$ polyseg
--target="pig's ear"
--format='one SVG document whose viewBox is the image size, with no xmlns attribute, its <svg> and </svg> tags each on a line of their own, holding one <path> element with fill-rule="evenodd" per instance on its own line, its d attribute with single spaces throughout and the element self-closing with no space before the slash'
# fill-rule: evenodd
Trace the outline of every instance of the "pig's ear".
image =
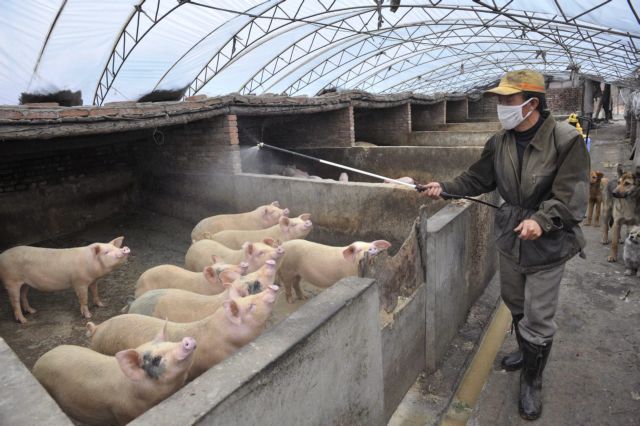
<svg viewBox="0 0 640 426">
<path fill-rule="evenodd" d="M 275 201 L 271 203 L 271 207 L 272 206 L 280 208 L 280 205 L 278 201 Z"/>
<path fill-rule="evenodd" d="M 281 227 L 289 227 L 290 223 L 289 217 L 281 216 L 279 220 L 279 223 Z"/>
<path fill-rule="evenodd" d="M 252 242 L 247 241 L 245 242 L 244 242 L 242 247 L 243 247 L 245 253 L 251 255 L 253 254 L 254 246 Z"/>
<path fill-rule="evenodd" d="M 96 256 L 100 254 L 101 248 L 99 244 L 93 244 L 90 246 L 93 255 Z"/>
<path fill-rule="evenodd" d="M 216 255 L 211 255 L 211 259 L 214 265 L 215 264 L 220 263 L 224 263 L 224 261 L 220 256 Z"/>
<path fill-rule="evenodd" d="M 167 328 L 168 322 L 167 319 L 164 323 L 163 327 L 154 338 L 153 341 L 155 343 L 159 343 L 168 341 L 167 340 Z"/>
<path fill-rule="evenodd" d="M 140 359 L 139 355 L 137 351 L 133 349 L 128 349 L 116 353 L 115 357 L 122 371 L 126 377 L 133 381 L 139 381 L 144 379 L 146 373 L 140 366 Z"/>
<path fill-rule="evenodd" d="M 310 220 L 311 216 L 311 214 L 309 213 L 304 213 L 299 216 L 300 219 L 304 221 Z"/>
<path fill-rule="evenodd" d="M 207 281 L 212 284 L 215 285 L 217 284 L 217 278 L 218 278 L 214 268 L 212 266 L 208 266 L 204 268 L 203 273 Z"/>
<path fill-rule="evenodd" d="M 242 276 L 240 273 L 230 270 L 225 270 L 219 274 L 219 278 L 223 285 L 226 283 L 230 284 L 234 282 L 237 279 Z"/>
<path fill-rule="evenodd" d="M 352 244 L 343 250 L 343 257 L 347 260 L 351 262 L 355 261 L 356 247 Z"/>
<path fill-rule="evenodd" d="M 124 236 L 122 236 L 117 238 L 116 238 L 109 243 L 119 248 L 121 248 L 124 240 Z"/>
<path fill-rule="evenodd" d="M 385 240 L 375 240 L 377 241 L 373 241 L 371 244 L 379 250 L 385 250 L 391 247 L 391 243 Z"/>
<path fill-rule="evenodd" d="M 240 305 L 234 300 L 226 300 L 223 305 L 226 315 L 230 322 L 238 325 L 242 322 Z"/>
<path fill-rule="evenodd" d="M 273 238 L 264 238 L 263 241 L 263 243 L 271 247 L 274 247 L 274 244 L 275 242 Z"/>
</svg>

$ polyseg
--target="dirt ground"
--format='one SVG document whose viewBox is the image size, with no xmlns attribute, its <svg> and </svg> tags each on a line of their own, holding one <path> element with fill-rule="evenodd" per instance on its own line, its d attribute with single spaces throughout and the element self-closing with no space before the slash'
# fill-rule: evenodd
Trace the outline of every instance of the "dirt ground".
<svg viewBox="0 0 640 426">
<path fill-rule="evenodd" d="M 133 295 L 136 281 L 145 270 L 160 264 L 172 264 L 184 267 L 184 256 L 190 245 L 190 235 L 193 225 L 181 220 L 143 210 L 138 210 L 91 226 L 84 231 L 40 243 L 41 247 L 61 248 L 87 245 L 96 241 L 107 242 L 118 236 L 125 236 L 124 244 L 132 250 L 128 262 L 98 282 L 99 294 L 106 307 L 90 307 L 93 316 L 90 321 L 100 323 L 118 314 L 127 302 L 127 298 Z M 29 323 L 22 325 L 14 321 L 6 292 L 0 290 L 0 336 L 5 339 L 29 370 L 40 356 L 49 350 L 61 344 L 88 346 L 89 340 L 85 335 L 87 321 L 81 316 L 78 301 L 72 289 L 58 292 L 46 293 L 31 289 L 29 293 L 30 304 L 39 312 L 27 316 Z M 273 327 L 306 302 L 300 301 L 290 304 L 286 302 L 282 288 L 267 327 Z M 311 298 L 321 291 L 303 282 L 304 292 Z"/>
</svg>

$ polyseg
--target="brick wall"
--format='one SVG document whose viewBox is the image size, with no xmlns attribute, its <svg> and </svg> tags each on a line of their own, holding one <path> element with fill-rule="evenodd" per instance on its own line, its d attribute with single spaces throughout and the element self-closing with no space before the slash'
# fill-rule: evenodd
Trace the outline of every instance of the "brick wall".
<svg viewBox="0 0 640 426">
<path fill-rule="evenodd" d="M 425 105 L 411 104 L 411 115 L 412 131 L 422 131 L 429 130 L 434 125 L 441 124 L 445 124 L 446 120 L 445 103 L 444 101 L 429 105 Z"/>
<path fill-rule="evenodd" d="M 354 139 L 352 108 L 348 107 L 330 111 L 304 114 L 292 114 L 276 116 L 242 116 L 238 118 L 239 137 L 241 145 L 254 146 L 259 142 L 264 142 L 275 146 L 288 147 L 292 148 L 302 146 L 308 147 L 323 146 L 350 146 Z"/>
<path fill-rule="evenodd" d="M 468 107 L 469 121 L 498 121 L 497 112 L 497 96 L 490 96 L 484 96 L 476 101 L 469 100 Z"/>
<path fill-rule="evenodd" d="M 411 131 L 411 107 L 409 103 L 395 107 L 374 109 L 372 108 L 356 108 L 354 112 L 355 140 L 365 142 L 373 143 L 379 145 L 390 145 L 397 146 L 406 144 L 408 135 Z"/>
<path fill-rule="evenodd" d="M 135 173 L 136 164 L 132 148 L 132 139 L 138 138 L 139 134 L 112 134 L 89 137 L 25 141 L 5 141 L 0 144 L 0 250 L 19 244 L 31 244 L 83 229 L 87 224 L 99 221 L 129 209 L 135 202 L 138 196 Z"/>
<path fill-rule="evenodd" d="M 446 123 L 459 123 L 467 121 L 468 115 L 468 103 L 466 98 L 461 100 L 446 100 Z"/>
<path fill-rule="evenodd" d="M 576 88 L 560 88 L 548 89 L 546 92 L 546 96 L 547 104 L 552 113 L 558 115 L 563 115 L 570 114 L 574 112 L 580 114 L 582 110 L 583 94 L 583 90 L 581 86 Z"/>
<path fill-rule="evenodd" d="M 12 143 L 4 142 L 0 164 L 0 193 L 6 193 L 30 190 L 77 180 L 85 177 L 106 173 L 114 173 L 133 170 L 134 164 L 130 143 L 116 141 L 96 146 L 61 149 L 55 149 L 56 141 L 39 142 L 40 148 L 29 152 L 21 152 L 17 142 Z"/>
<path fill-rule="evenodd" d="M 136 148 L 136 155 L 142 171 L 151 171 L 156 173 L 173 172 L 240 173 L 239 139 L 237 125 L 237 119 L 235 115 L 224 115 L 176 126 L 161 128 L 155 131 L 142 143 Z"/>
</svg>

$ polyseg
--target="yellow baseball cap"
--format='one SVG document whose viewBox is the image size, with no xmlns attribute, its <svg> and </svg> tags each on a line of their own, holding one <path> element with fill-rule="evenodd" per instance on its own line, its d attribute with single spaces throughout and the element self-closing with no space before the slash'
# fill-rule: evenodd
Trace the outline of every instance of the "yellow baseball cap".
<svg viewBox="0 0 640 426">
<path fill-rule="evenodd" d="M 545 93 L 545 85 L 543 75 L 533 70 L 519 70 L 515 71 L 507 72 L 501 80 L 497 87 L 487 90 L 487 93 L 491 93 L 501 95 L 510 95 L 521 92 L 534 92 Z"/>
</svg>

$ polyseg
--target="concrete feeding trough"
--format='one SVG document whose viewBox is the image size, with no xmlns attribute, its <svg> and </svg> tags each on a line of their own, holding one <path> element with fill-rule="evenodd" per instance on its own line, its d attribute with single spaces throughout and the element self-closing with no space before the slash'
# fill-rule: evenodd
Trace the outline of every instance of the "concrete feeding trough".
<svg viewBox="0 0 640 426">
<path fill-rule="evenodd" d="M 132 253 L 130 263 L 100 281 L 100 293 L 111 305 L 104 310 L 92 309 L 97 323 L 117 314 L 132 291 L 135 280 L 144 270 L 161 263 L 181 264 L 189 244 L 191 227 L 203 217 L 218 213 L 247 211 L 276 199 L 294 215 L 311 212 L 314 229 L 307 239 L 325 244 L 345 245 L 357 240 L 387 239 L 394 248 L 363 263 L 360 278 L 345 279 L 325 291 L 309 289 L 315 296 L 290 308 L 280 299 L 279 317 L 262 336 L 136 420 L 136 424 L 193 424 L 203 421 L 219 424 L 246 424 L 256 418 L 242 417 L 258 413 L 265 424 L 321 423 L 384 424 L 421 371 L 434 372 L 469 308 L 495 273 L 495 252 L 490 248 L 491 209 L 472 203 L 432 202 L 414 191 L 354 177 L 350 182 L 269 176 L 268 165 L 281 159 L 273 155 L 264 161 L 242 155 L 258 136 L 271 143 L 290 129 L 312 123 L 313 131 L 300 132 L 281 144 L 305 153 L 393 177 L 411 175 L 420 181 L 450 178 L 480 155 L 480 148 L 384 147 L 352 147 L 354 107 L 364 117 L 379 109 L 335 103 L 327 110 L 279 115 L 265 109 L 243 117 L 212 110 L 192 122 L 117 133 L 57 138 L 70 156 L 67 164 L 45 172 L 47 185 L 2 194 L 4 206 L 0 215 L 11 220 L 1 231 L 5 246 L 42 241 L 48 247 L 67 247 L 124 235 Z M 69 292 L 32 294 L 32 303 L 39 311 L 26 328 L 13 323 L 7 310 L 0 320 L 0 333 L 29 368 L 41 354 L 59 344 L 87 344 L 75 297 Z M 18 159 L 35 171 L 37 161 L 60 164 L 67 157 L 36 138 L 28 144 L 19 141 L 2 144 L 6 168 Z M 341 128 L 346 136 L 323 143 L 318 128 L 326 128 L 327 135 Z M 87 144 L 103 149 L 91 151 L 91 163 L 73 153 Z M 38 206 L 45 206 L 41 216 L 24 225 L 14 218 L 32 215 Z M 411 117 L 410 104 L 389 106 Z M 320 177 L 330 177 L 329 170 L 313 169 Z M 31 412 L 24 410 L 21 420 L 28 421 Z M 106 162 L 96 172 L 91 167 Z M 43 395 L 42 404 L 52 403 Z"/>
</svg>

